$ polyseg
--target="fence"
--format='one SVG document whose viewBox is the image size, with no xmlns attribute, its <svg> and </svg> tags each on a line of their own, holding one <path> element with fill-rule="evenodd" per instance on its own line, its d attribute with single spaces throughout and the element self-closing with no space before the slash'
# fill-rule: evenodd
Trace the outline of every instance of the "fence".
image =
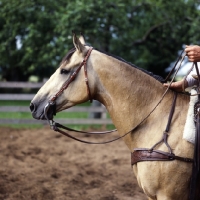
<svg viewBox="0 0 200 200">
<path fill-rule="evenodd" d="M 71 125 L 75 124 L 79 125 L 84 124 L 91 125 L 96 124 L 101 125 L 106 124 L 112 124 L 111 118 L 110 120 L 107 115 L 107 111 L 104 106 L 94 106 L 94 104 L 90 106 L 78 106 L 70 108 L 62 112 L 74 113 L 79 112 L 87 112 L 88 114 L 88 118 L 67 118 L 64 119 L 60 118 L 55 120 L 58 122 L 64 124 L 71 124 Z M 20 82 L 0 82 L 0 88 L 11 88 L 34 89 L 38 89 L 44 84 L 42 83 Z M 7 119 L 3 118 L 0 118 L 0 124 L 47 124 L 47 122 L 43 120 L 27 119 L 16 118 L 16 119 L 11 118 Z M 34 98 L 34 94 L 0 94 L 0 101 L 15 100 L 21 101 L 22 100 L 26 100 L 30 101 Z M 29 107 L 27 106 L 6 106 L 0 105 L 0 112 L 13 113 L 22 112 L 26 112 L 30 113 Z M 94 113 L 100 113 L 101 118 L 94 118 Z"/>
</svg>

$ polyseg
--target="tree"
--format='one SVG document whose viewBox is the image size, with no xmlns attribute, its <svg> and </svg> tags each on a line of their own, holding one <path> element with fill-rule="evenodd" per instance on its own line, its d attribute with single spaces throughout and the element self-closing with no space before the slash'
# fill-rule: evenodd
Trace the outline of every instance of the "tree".
<svg viewBox="0 0 200 200">
<path fill-rule="evenodd" d="M 56 11 L 58 5 L 55 1 L 51 0 L 47 1 L 43 0 L 38 1 L 10 0 L 1 0 L 0 29 L 0 44 L 1 42 L 0 53 L 1 57 L 0 62 L 0 68 L 2 77 L 7 80 L 27 80 L 30 75 L 34 74 L 42 77 L 47 76 L 54 71 L 51 67 L 57 65 L 56 49 L 54 42 L 56 21 L 58 20 Z"/>
<path fill-rule="evenodd" d="M 175 1 L 153 0 L 107 0 L 106 2 L 102 0 L 76 0 L 72 1 L 66 0 L 61 0 L 57 1 L 51 0 L 46 1 L 44 0 L 0 0 L 1 11 L 0 16 L 0 54 L 2 58 L 0 60 L 0 70 L 3 78 L 7 80 L 27 80 L 31 74 L 37 75 L 42 79 L 49 76 L 58 66 L 62 58 L 73 45 L 71 31 L 73 30 L 78 34 L 81 32 L 86 36 L 86 41 L 96 48 L 113 54 L 121 57 L 141 67 L 163 76 L 165 75 L 164 70 L 168 65 L 177 58 L 177 51 L 181 49 L 183 44 L 199 43 L 198 34 L 200 28 L 198 25 L 200 15 L 199 12 L 199 3 L 193 0 L 179 0 Z M 18 43 L 21 47 L 16 45 Z"/>
<path fill-rule="evenodd" d="M 110 52 L 138 65 L 138 66 L 154 72 L 165 77 L 165 73 L 164 69 L 168 67 L 170 63 L 176 59 L 178 50 L 182 49 L 183 44 L 198 43 L 198 35 L 195 38 L 191 33 L 195 30 L 197 34 L 200 28 L 197 25 L 199 17 L 199 4 L 194 1 L 190 1 L 180 0 L 176 1 L 152 0 L 137 0 L 115 1 L 109 0 L 105 3 L 104 1 L 84 0 L 80 1 L 76 0 L 73 4 L 68 4 L 64 10 L 69 10 L 68 14 L 62 16 L 61 23 L 65 25 L 61 27 L 60 32 L 64 39 L 67 34 L 66 30 L 69 30 L 76 27 L 76 30 L 80 31 L 84 31 L 88 41 L 95 47 Z M 75 12 L 72 11 L 75 6 Z"/>
</svg>

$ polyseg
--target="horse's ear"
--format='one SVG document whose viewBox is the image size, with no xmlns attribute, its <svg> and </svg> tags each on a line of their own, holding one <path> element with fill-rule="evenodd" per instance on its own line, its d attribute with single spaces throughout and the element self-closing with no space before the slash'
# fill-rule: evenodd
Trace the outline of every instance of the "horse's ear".
<svg viewBox="0 0 200 200">
<path fill-rule="evenodd" d="M 80 42 L 84 45 L 85 45 L 85 40 L 83 34 L 81 32 L 81 36 L 79 38 Z"/>
<path fill-rule="evenodd" d="M 77 38 L 75 33 L 73 33 L 73 42 L 75 47 L 79 52 L 83 53 L 85 49 L 85 47 L 79 39 Z"/>
</svg>

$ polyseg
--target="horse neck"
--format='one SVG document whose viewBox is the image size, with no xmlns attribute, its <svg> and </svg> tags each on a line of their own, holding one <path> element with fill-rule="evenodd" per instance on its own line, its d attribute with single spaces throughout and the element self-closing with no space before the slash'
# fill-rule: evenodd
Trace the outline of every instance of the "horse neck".
<svg viewBox="0 0 200 200">
<path fill-rule="evenodd" d="M 131 66 L 126 63 L 106 55 L 99 52 L 95 52 L 96 56 L 93 57 L 92 64 L 96 71 L 97 75 L 95 79 L 97 80 L 97 89 L 95 94 L 95 98 L 103 104 L 104 104 L 108 111 L 114 124 L 118 130 L 121 135 L 130 130 L 135 126 L 141 122 L 152 110 L 161 97 L 164 92 L 164 89 L 161 83 L 154 78 L 150 76 L 138 69 Z M 130 138 L 126 137 L 126 142 L 129 147 L 133 145 L 130 144 Z"/>
</svg>

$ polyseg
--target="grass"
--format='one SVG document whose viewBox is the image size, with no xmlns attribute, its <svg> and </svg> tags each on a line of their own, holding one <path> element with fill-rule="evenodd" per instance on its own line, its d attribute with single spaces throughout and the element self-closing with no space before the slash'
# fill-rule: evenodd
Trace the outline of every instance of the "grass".
<svg viewBox="0 0 200 200">
<path fill-rule="evenodd" d="M 0 112 L 0 119 L 32 119 L 32 117 L 31 112 Z M 88 113 L 86 112 L 61 112 L 56 114 L 55 120 L 61 118 L 71 119 L 74 118 L 88 118 Z M 112 125 L 108 125 L 104 126 L 100 125 L 69 125 L 70 128 L 81 130 L 92 129 L 100 129 L 103 127 L 110 130 L 110 129 L 114 129 L 114 126 Z M 29 107 L 30 101 L 18 101 L 6 100 L 8 101 L 1 100 L 0 102 L 0 106 L 25 106 Z M 21 128 L 31 128 L 29 129 L 39 128 L 43 127 L 43 125 L 29 124 L 0 124 L 0 127 L 4 127 Z M 80 105 L 76 105 L 79 106 L 90 106 L 90 103 L 88 102 L 85 103 Z"/>
<path fill-rule="evenodd" d="M 25 106 L 29 107 L 30 103 L 30 101 L 24 100 L 0 100 L 0 106 Z"/>
<path fill-rule="evenodd" d="M 9 118 L 10 119 L 14 119 L 18 118 L 23 119 L 32 119 L 32 117 L 31 113 L 25 112 L 1 112 L 0 114 L 0 118 L 3 119 Z M 56 118 L 86 118 L 88 117 L 88 113 L 86 112 L 66 113 L 68 112 L 61 112 L 56 114 Z"/>
</svg>

